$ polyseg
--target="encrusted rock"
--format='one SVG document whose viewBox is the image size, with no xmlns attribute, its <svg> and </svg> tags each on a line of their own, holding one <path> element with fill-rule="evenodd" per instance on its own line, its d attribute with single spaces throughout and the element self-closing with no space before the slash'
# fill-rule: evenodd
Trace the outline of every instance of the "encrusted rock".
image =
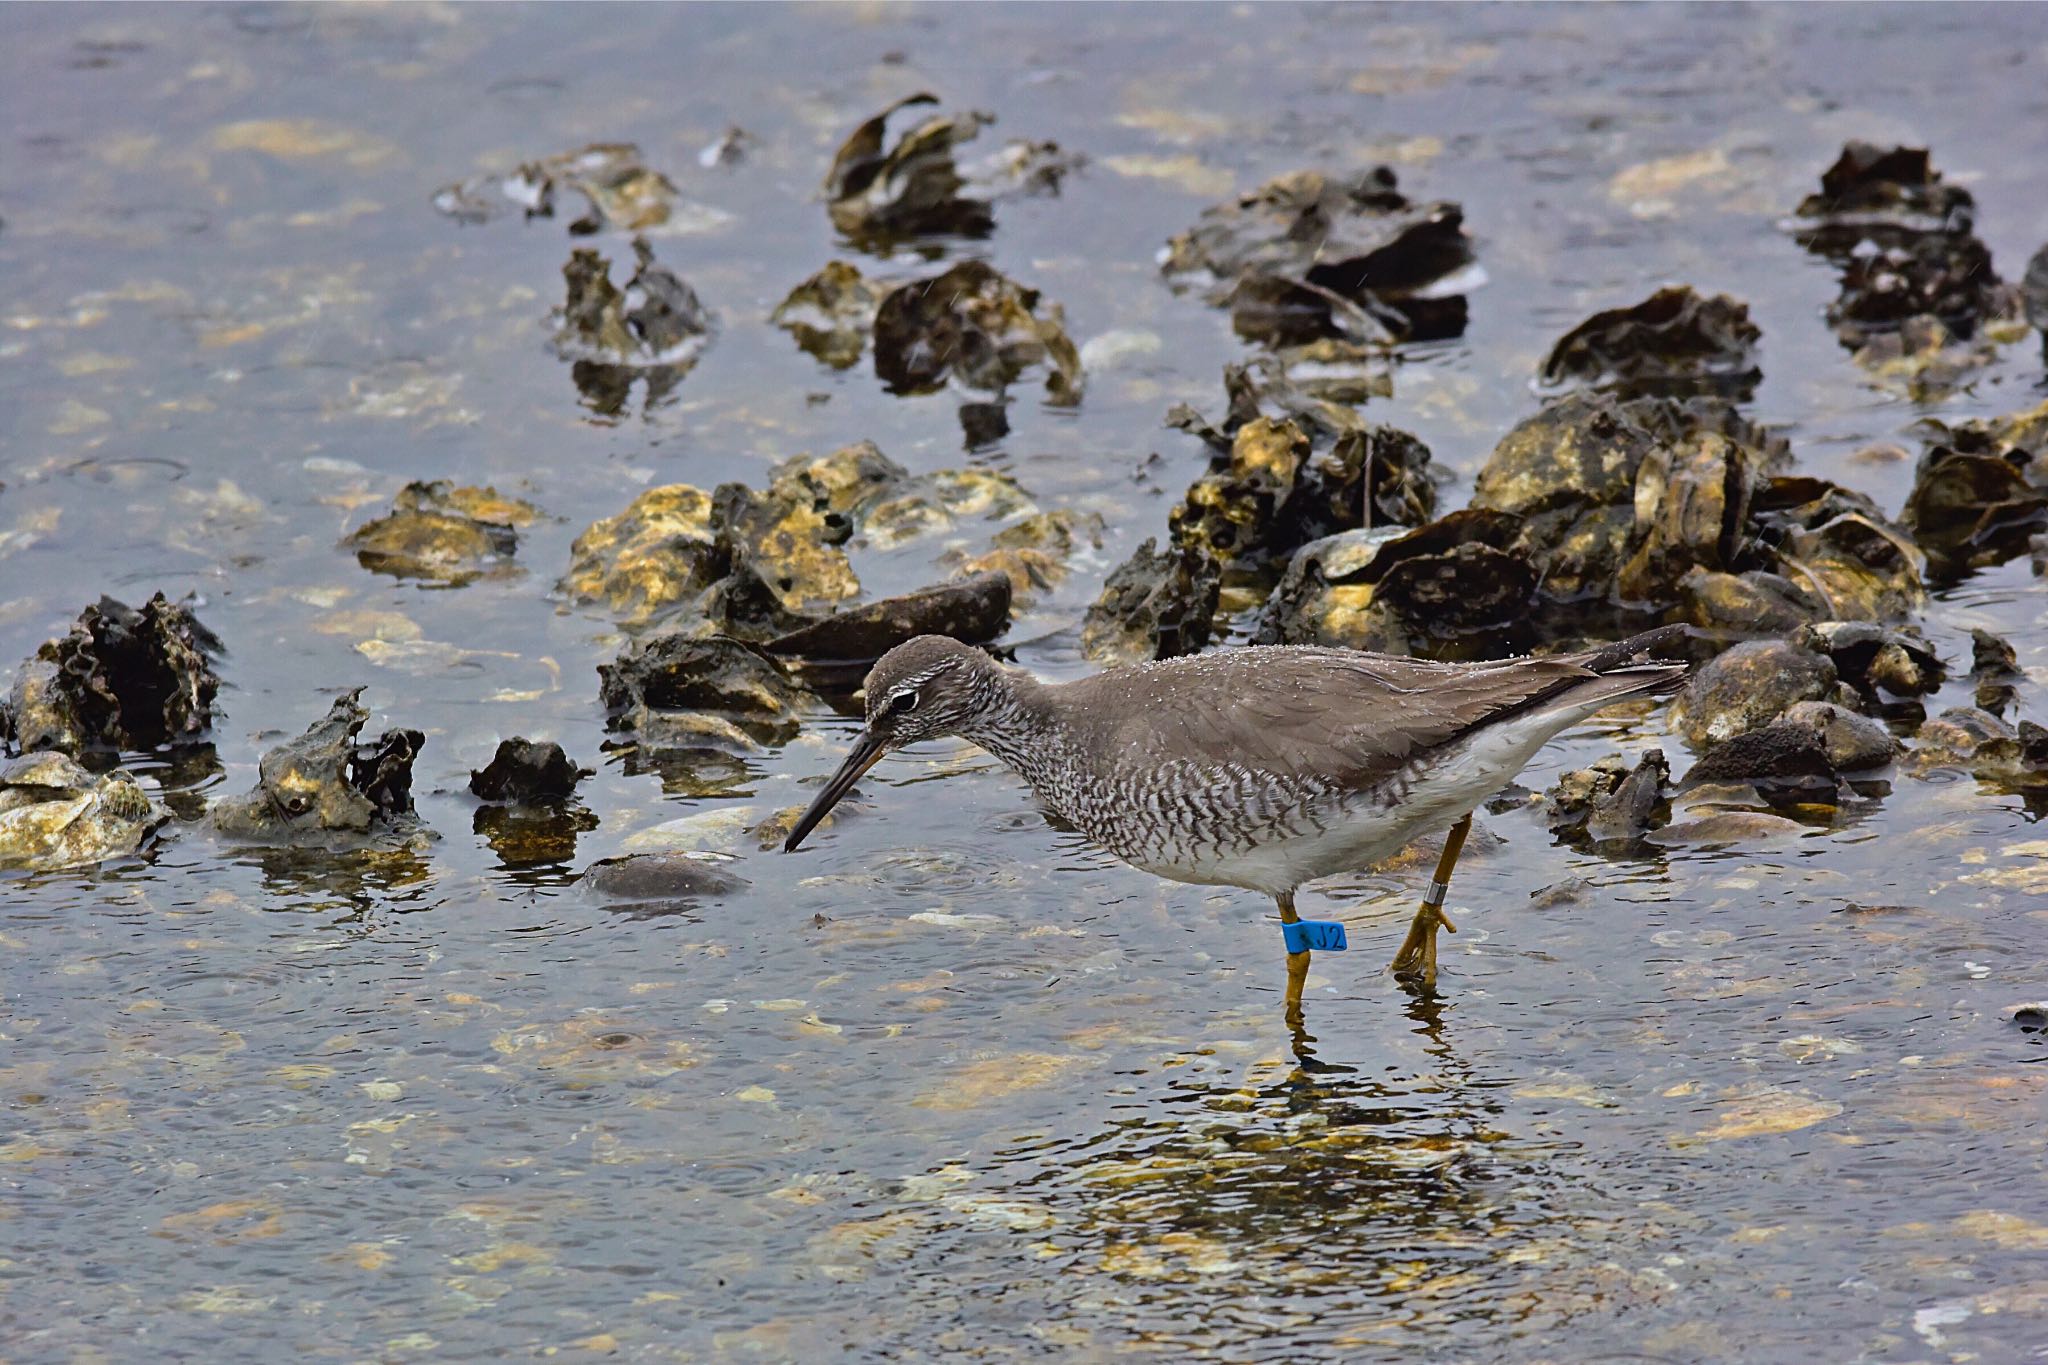
<svg viewBox="0 0 2048 1365">
<path fill-rule="evenodd" d="M 1647 453 L 1637 469 L 1634 490 L 1634 521 L 1630 536 L 1633 548 L 1616 575 L 1615 590 L 1622 600 L 1655 604 L 1667 602 L 1685 576 L 1694 570 L 1721 571 L 1734 567 L 1748 528 L 1749 503 L 1758 472 L 1755 453 L 1718 433 L 1707 432 L 1672 447 L 1660 447 Z"/>
<path fill-rule="evenodd" d="M 0 706 L 0 735 L 20 751 L 58 750 L 75 756 L 91 748 L 131 750 L 192 741 L 207 733 L 214 721 L 213 705 L 220 683 L 212 662 L 223 652 L 220 640 L 183 604 L 171 603 L 158 592 L 139 611 L 109 597 L 85 609 L 65 637 L 44 643 L 20 668 L 5 706 Z"/>
<path fill-rule="evenodd" d="M 1784 639 L 1740 643 L 1693 671 L 1672 707 L 1672 725 L 1696 751 L 1705 752 L 1735 737 L 1765 727 L 1796 702 L 1831 699 L 1839 679 L 1832 659 Z"/>
<path fill-rule="evenodd" d="M 120 769 L 103 775 L 92 774 L 66 754 L 40 751 L 0 764 L 0 869 L 44 872 L 87 866 L 136 852 L 148 835 L 167 818 L 167 813 L 152 803 L 132 775 Z"/>
<path fill-rule="evenodd" d="M 369 719 L 357 688 L 336 699 L 329 712 L 298 738 L 280 744 L 261 756 L 257 785 L 244 795 L 223 800 L 209 814 L 215 829 L 229 837 L 271 845 L 331 845 L 382 833 L 408 833 L 418 830 L 411 792 L 412 766 L 425 741 L 418 730 L 394 730 L 362 743 L 356 738 Z"/>
<path fill-rule="evenodd" d="M 622 623 L 637 625 L 672 620 L 688 632 L 725 634 L 758 643 L 793 634 L 845 610 L 861 592 L 846 551 L 895 551 L 921 538 L 953 537 L 940 561 L 954 565 L 976 562 L 965 533 L 993 534 L 990 569 L 1054 580 L 1065 568 L 1058 549 L 1087 519 L 1060 513 L 1044 514 L 1011 476 L 987 468 L 943 469 L 914 477 L 867 441 L 820 457 L 800 456 L 777 465 L 765 490 L 729 483 L 708 494 L 688 485 L 671 485 L 643 492 L 623 514 L 594 524 L 574 545 L 570 571 L 557 586 L 575 601 L 604 604 Z"/>
<path fill-rule="evenodd" d="M 1547 820 L 1551 831 L 1575 843 L 1625 847 L 1635 844 L 1668 819 L 1669 765 L 1661 749 L 1650 750 L 1633 766 L 1622 755 L 1609 755 L 1588 768 L 1562 773 L 1547 795 Z"/>
<path fill-rule="evenodd" d="M 713 521 L 719 528 L 718 544 L 726 573 L 707 596 L 707 615 L 726 629 L 753 638 L 789 631 L 857 597 L 861 588 L 844 553 L 833 544 L 834 535 L 809 498 L 793 497 L 785 485 L 757 493 L 739 483 L 721 485 L 713 494 Z"/>
<path fill-rule="evenodd" d="M 1199 282 L 1212 304 L 1230 307 L 1240 336 L 1275 345 L 1296 345 L 1327 337 L 1369 341 L 1457 336 L 1464 330 L 1467 309 L 1464 290 L 1475 262 L 1459 206 L 1449 202 L 1415 203 L 1399 192 L 1394 172 L 1382 166 L 1350 179 L 1308 170 L 1287 175 L 1205 211 L 1194 227 L 1170 241 L 1164 256 L 1164 271 Z"/>
<path fill-rule="evenodd" d="M 1972 629 L 1973 655 L 1970 677 L 1975 686 L 1975 702 L 1978 707 L 1994 715 L 2002 715 L 2016 700 L 2017 684 L 2025 679 L 2018 666 L 2016 652 L 2010 643 L 1989 631 Z"/>
<path fill-rule="evenodd" d="M 866 246 L 883 246 L 904 238 L 934 235 L 985 236 L 994 225 L 990 200 L 1010 194 L 1057 192 L 1063 179 L 1081 160 L 1049 142 L 1013 141 L 983 162 L 966 168 L 957 163 L 955 149 L 978 136 L 982 128 L 994 122 L 993 115 L 976 111 L 923 117 L 890 142 L 887 123 L 899 111 L 939 105 L 937 96 L 920 92 L 901 99 L 859 125 L 838 150 L 823 186 L 833 224 L 845 235 Z"/>
<path fill-rule="evenodd" d="M 1282 542 L 1297 545 L 1353 526 L 1421 525 L 1429 521 L 1437 505 L 1430 450 L 1422 441 L 1405 431 L 1390 426 L 1372 425 L 1342 433 L 1329 449 L 1312 455 L 1303 469 L 1287 508 L 1287 521 L 1280 529 Z"/>
<path fill-rule="evenodd" d="M 1263 610 L 1256 638 L 1266 643 L 1309 643 L 1405 654 L 1421 642 L 1514 623 L 1528 616 L 1539 583 L 1534 565 L 1516 548 L 1519 520 L 1504 513 L 1464 509 L 1415 530 L 1351 531 L 1310 543 L 1295 554 Z"/>
<path fill-rule="evenodd" d="M 864 353 L 885 289 L 867 280 L 853 264 L 834 260 L 794 289 L 772 313 L 771 322 L 791 333 L 801 349 L 834 369 L 845 370 L 856 364 Z"/>
<path fill-rule="evenodd" d="M 1082 652 L 1096 662 L 1113 663 L 1165 658 L 1200 652 L 1210 638 L 1221 585 L 1221 566 L 1201 546 L 1181 545 L 1160 550 L 1150 537 L 1109 578 L 1100 596 L 1087 613 L 1082 632 Z"/>
<path fill-rule="evenodd" d="M 636 496 L 623 512 L 592 524 L 572 545 L 570 569 L 557 587 L 577 602 L 602 604 L 612 616 L 625 623 L 647 622 L 680 603 L 694 599 L 724 571 L 712 521 L 712 496 L 686 483 L 652 488 Z"/>
<path fill-rule="evenodd" d="M 398 494 L 392 512 L 363 525 L 342 541 L 366 569 L 402 578 L 418 579 L 458 587 L 486 575 L 508 571 L 517 547 L 518 528 L 532 523 L 539 514 L 528 502 L 501 496 L 491 487 L 457 487 L 446 481 L 408 483 Z"/>
<path fill-rule="evenodd" d="M 1726 295 L 1701 296 L 1688 285 L 1662 289 L 1635 306 L 1598 312 L 1560 338 L 1542 367 L 1541 377 L 1546 384 L 1577 383 L 1633 395 L 1719 395 L 1746 401 L 1762 377 L 1754 355 L 1761 332 L 1750 319 L 1747 304 Z"/>
<path fill-rule="evenodd" d="M 1170 533 L 1176 545 L 1200 547 L 1228 569 L 1253 567 L 1270 561 L 1278 548 L 1270 545 L 1270 532 L 1283 505 L 1288 501 L 1311 448 L 1307 435 L 1294 423 L 1261 418 L 1238 429 L 1228 459 L 1192 483 L 1184 500 L 1169 516 Z"/>
<path fill-rule="evenodd" d="M 1321 454 L 1315 453 L 1309 437 L 1294 421 L 1259 417 L 1236 428 L 1228 454 L 1191 485 L 1181 505 L 1172 510 L 1168 521 L 1175 543 L 1206 549 L 1232 574 L 1263 574 L 1303 545 L 1340 531 L 1388 521 L 1400 523 L 1423 519 L 1434 505 L 1434 490 L 1427 477 L 1429 450 L 1413 437 L 1391 428 L 1364 428 L 1347 433 Z"/>
<path fill-rule="evenodd" d="M 911 479 L 909 472 L 870 441 L 862 441 L 822 456 L 799 455 L 776 465 L 771 474 L 771 486 L 789 498 L 802 494 L 826 525 L 832 543 L 842 543 L 852 537 L 869 508 L 899 492 Z"/>
<path fill-rule="evenodd" d="M 1783 635 L 1819 614 L 1820 608 L 1796 583 L 1780 574 L 1758 569 L 1734 574 L 1695 567 L 1687 571 L 1676 583 L 1676 594 L 1683 620 L 1718 632 L 1759 637 Z"/>
<path fill-rule="evenodd" d="M 1898 741 L 1881 722 L 1834 703 L 1822 701 L 1802 701 L 1788 708 L 1779 717 L 1778 724 L 1803 727 L 1817 735 L 1828 763 L 1839 772 L 1856 772 L 1884 766 L 1894 760 L 1900 749 Z"/>
<path fill-rule="evenodd" d="M 1623 402 L 1603 393 L 1576 392 L 1553 401 L 1503 437 L 1476 478 L 1472 507 L 1514 514 L 1523 524 L 1519 547 L 1539 566 L 1546 595 L 1565 601 L 1614 595 L 1622 567 L 1640 550 L 1642 561 L 1631 568 L 1631 588 L 1663 591 L 1691 567 L 1740 569 L 1752 566 L 1728 563 L 1733 521 L 1740 526 L 1752 485 L 1781 458 L 1784 447 L 1719 400 L 1639 399 Z"/>
<path fill-rule="evenodd" d="M 642 747 L 749 747 L 751 743 L 782 743 L 793 737 L 809 696 L 773 657 L 746 643 L 724 638 L 688 638 L 670 634 L 632 644 L 612 663 L 599 665 L 601 699 L 609 714 L 608 729 L 630 732 Z"/>
<path fill-rule="evenodd" d="M 1045 366 L 1048 400 L 1059 405 L 1079 402 L 1083 379 L 1078 352 L 1065 330 L 1058 305 L 1041 306 L 1040 292 L 1017 285 L 985 262 L 962 261 L 937 277 L 899 285 L 881 300 L 874 324 L 876 373 L 893 393 L 910 394 L 936 391 L 951 379 L 970 389 L 999 394 L 1031 368 Z"/>
</svg>

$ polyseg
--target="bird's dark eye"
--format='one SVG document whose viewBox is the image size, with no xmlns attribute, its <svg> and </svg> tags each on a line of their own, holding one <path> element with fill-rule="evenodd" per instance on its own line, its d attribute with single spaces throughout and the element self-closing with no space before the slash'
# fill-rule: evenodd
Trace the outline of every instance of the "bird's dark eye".
<svg viewBox="0 0 2048 1365">
<path fill-rule="evenodd" d="M 889 700 L 888 709 L 891 713 L 900 714 L 909 712 L 915 708 L 918 702 L 919 694 L 913 690 L 906 690 L 894 694 Z"/>
</svg>

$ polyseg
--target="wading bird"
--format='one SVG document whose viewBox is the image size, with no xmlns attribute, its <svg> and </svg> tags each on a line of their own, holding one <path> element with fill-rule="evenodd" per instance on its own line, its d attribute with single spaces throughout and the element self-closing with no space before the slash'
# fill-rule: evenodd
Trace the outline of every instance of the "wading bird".
<svg viewBox="0 0 2048 1365">
<path fill-rule="evenodd" d="M 792 852 L 881 756 L 918 740 L 958 735 L 993 753 L 1022 777 L 1045 809 L 1133 866 L 1175 881 L 1245 888 L 1274 898 L 1287 934 L 1287 1021 L 1301 1026 L 1301 995 L 1314 947 L 1343 947 L 1342 926 L 1299 919 L 1293 900 L 1298 887 L 1316 879 L 1360 869 L 1435 828 L 1451 829 L 1436 872 L 1390 969 L 1406 984 L 1434 990 L 1437 929 L 1454 931 L 1440 908 L 1474 808 L 1507 785 L 1549 739 L 1618 700 L 1675 689 L 1687 666 L 1647 657 L 1683 634 L 1668 626 L 1583 653 L 1476 663 L 1444 663 L 1313 646 L 1251 647 L 1120 667 L 1065 684 L 1048 683 L 947 637 L 919 636 L 884 654 L 865 680 L 866 723 L 851 751 L 793 828 L 783 848 Z"/>
</svg>

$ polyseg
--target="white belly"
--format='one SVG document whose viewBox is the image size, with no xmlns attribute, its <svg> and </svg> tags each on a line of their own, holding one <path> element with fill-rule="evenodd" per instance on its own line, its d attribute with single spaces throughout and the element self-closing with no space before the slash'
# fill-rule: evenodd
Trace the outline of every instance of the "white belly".
<svg viewBox="0 0 2048 1365">
<path fill-rule="evenodd" d="M 1456 747 L 1435 751 L 1393 783 L 1391 804 L 1357 793 L 1317 813 L 1323 830 L 1267 839 L 1242 852 L 1207 851 L 1181 864 L 1137 864 L 1156 875 L 1190 883 L 1237 886 L 1276 896 L 1323 877 L 1357 871 L 1400 850 L 1415 838 L 1443 830 L 1510 783 L 1549 739 L 1599 707 L 1539 712 L 1487 727 Z"/>
</svg>

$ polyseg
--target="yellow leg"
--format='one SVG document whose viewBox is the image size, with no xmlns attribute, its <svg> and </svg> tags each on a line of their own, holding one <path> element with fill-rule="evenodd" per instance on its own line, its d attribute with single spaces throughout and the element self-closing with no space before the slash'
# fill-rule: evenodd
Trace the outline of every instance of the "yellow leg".
<svg viewBox="0 0 2048 1365">
<path fill-rule="evenodd" d="M 1288 983 L 1285 1001 L 1285 1020 L 1291 1027 L 1299 1029 L 1304 1025 L 1302 995 L 1312 955 L 1308 949 L 1287 955 Z M 1295 923 L 1299 921 L 1291 892 L 1276 897 L 1283 923 Z"/>
<path fill-rule="evenodd" d="M 1456 933 L 1456 928 L 1443 913 L 1442 906 L 1451 874 L 1471 825 L 1471 816 L 1468 812 L 1450 830 L 1430 886 L 1412 921 L 1408 934 L 1389 969 L 1401 982 L 1434 991 L 1437 975 L 1437 928 Z"/>
</svg>

